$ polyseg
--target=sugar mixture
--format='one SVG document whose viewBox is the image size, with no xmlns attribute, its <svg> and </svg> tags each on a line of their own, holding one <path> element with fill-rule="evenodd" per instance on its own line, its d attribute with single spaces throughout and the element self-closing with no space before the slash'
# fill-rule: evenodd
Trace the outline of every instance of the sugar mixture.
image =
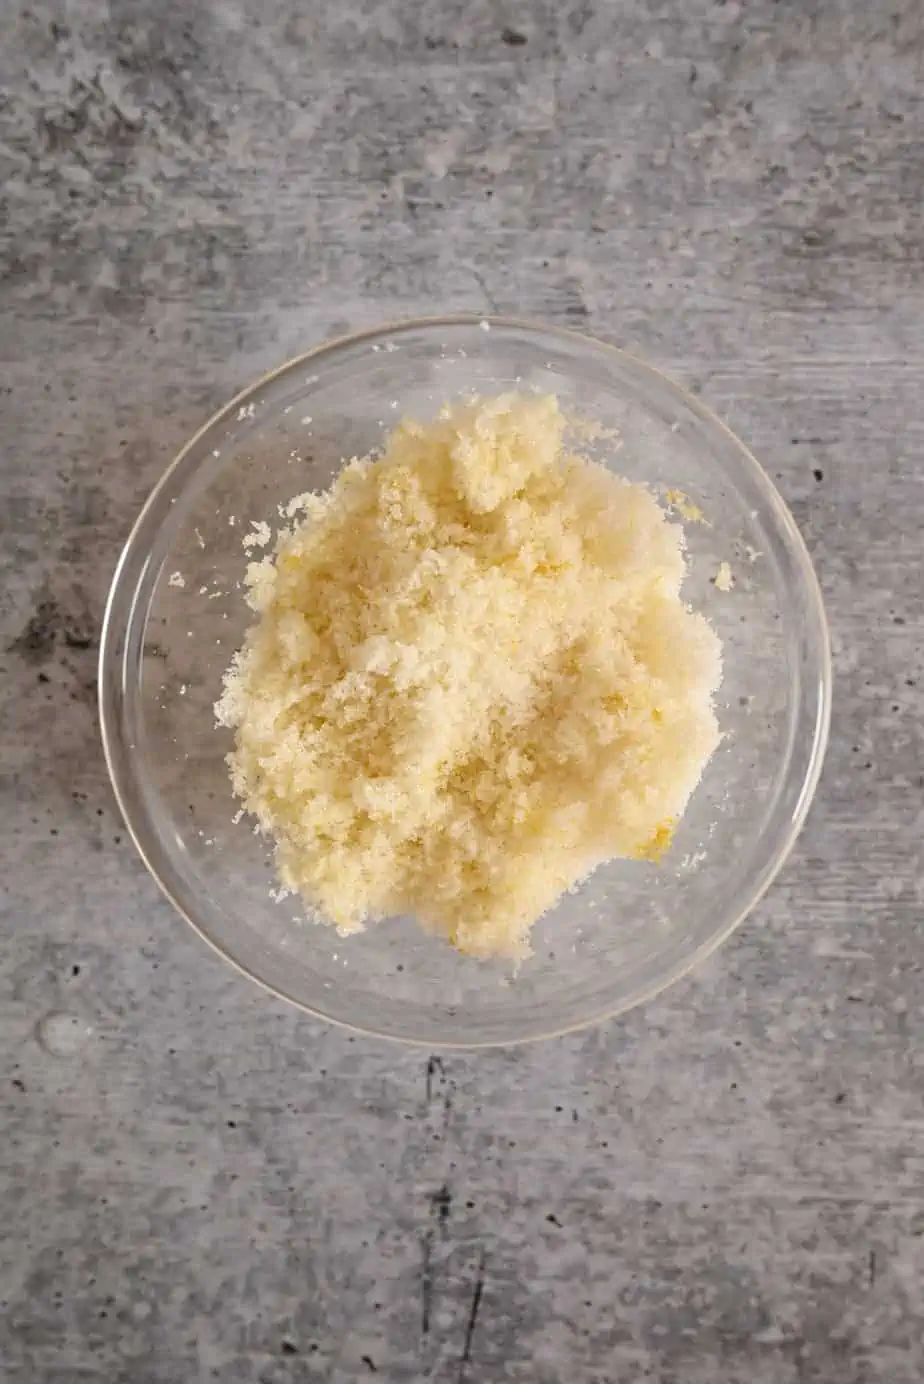
<svg viewBox="0 0 924 1384">
<path fill-rule="evenodd" d="M 683 604 L 683 529 L 666 516 L 651 493 L 568 450 L 564 418 L 555 398 L 507 394 L 450 405 L 432 422 L 405 421 L 391 434 L 380 458 L 350 460 L 326 495 L 299 497 L 271 555 L 247 568 L 248 599 L 257 617 L 227 675 L 216 715 L 235 735 L 229 763 L 234 791 L 274 843 L 280 881 L 345 934 L 387 914 L 408 912 L 470 956 L 527 955 L 531 925 L 574 883 L 608 858 L 658 859 L 720 738 L 712 703 L 721 676 L 721 644 L 706 620 Z"/>
</svg>

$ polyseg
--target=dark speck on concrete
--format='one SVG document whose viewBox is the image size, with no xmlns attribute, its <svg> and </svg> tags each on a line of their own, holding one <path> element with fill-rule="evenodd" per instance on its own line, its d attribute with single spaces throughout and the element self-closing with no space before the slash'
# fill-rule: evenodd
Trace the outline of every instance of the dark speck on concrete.
<svg viewBox="0 0 924 1384">
<path fill-rule="evenodd" d="M 437 1215 L 440 1226 L 445 1229 L 448 1223 L 452 1207 L 452 1194 L 447 1184 L 443 1184 L 440 1188 L 431 1198 L 431 1204 Z"/>
<path fill-rule="evenodd" d="M 18 654 L 28 661 L 35 663 L 47 661 L 53 652 L 60 624 L 60 614 L 57 604 L 50 600 L 40 602 L 24 628 L 9 646 L 9 651 Z"/>
</svg>

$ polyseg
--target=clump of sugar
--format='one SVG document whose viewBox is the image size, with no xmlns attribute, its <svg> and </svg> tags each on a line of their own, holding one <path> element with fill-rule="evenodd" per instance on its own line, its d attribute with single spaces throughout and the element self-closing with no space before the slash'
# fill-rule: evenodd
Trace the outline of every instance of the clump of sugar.
<svg viewBox="0 0 924 1384">
<path fill-rule="evenodd" d="M 726 561 L 722 561 L 719 566 L 714 579 L 714 584 L 717 590 L 724 593 L 730 592 L 734 584 L 734 577 L 730 564 Z"/>
</svg>

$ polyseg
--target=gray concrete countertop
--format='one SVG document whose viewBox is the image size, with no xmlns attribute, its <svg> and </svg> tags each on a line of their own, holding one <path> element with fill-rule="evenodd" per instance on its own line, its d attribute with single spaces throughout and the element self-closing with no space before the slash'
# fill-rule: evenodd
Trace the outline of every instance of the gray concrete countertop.
<svg viewBox="0 0 924 1384">
<path fill-rule="evenodd" d="M 0 386 L 3 871 L 0 1377 L 29 1384 L 281 1384 L 378 1379 L 446 1384 L 919 1384 L 924 1374 L 924 1110 L 922 1100 L 922 525 L 924 521 L 924 12 L 917 0 L 429 0 L 311 4 L 290 0 L 9 0 L 0 11 Z M 814 556 L 832 619 L 837 681 L 832 742 L 818 800 L 794 856 L 766 901 L 713 961 L 645 1010 L 582 1035 L 504 1054 L 433 1057 L 328 1031 L 265 996 L 210 954 L 162 899 L 125 838 L 99 752 L 93 681 L 101 610 L 116 554 L 145 495 L 178 445 L 236 388 L 286 356 L 343 329 L 437 309 L 513 312 L 577 326 L 635 349 L 690 384 L 752 444 L 791 505 Z"/>
</svg>

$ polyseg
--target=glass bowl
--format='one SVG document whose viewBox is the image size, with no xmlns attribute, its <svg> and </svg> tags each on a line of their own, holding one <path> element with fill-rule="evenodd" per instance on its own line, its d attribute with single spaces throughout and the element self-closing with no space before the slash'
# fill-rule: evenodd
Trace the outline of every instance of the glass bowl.
<svg viewBox="0 0 924 1384">
<path fill-rule="evenodd" d="M 647 1000 L 691 968 L 730 934 L 768 887 L 793 844 L 817 784 L 828 730 L 831 679 L 828 637 L 820 593 L 805 546 L 784 503 L 752 455 L 707 409 L 659 373 L 619 350 L 567 331 L 507 320 L 455 317 L 386 327 L 322 345 L 269 374 L 228 404 L 182 450 L 148 500 L 124 549 L 110 593 L 101 646 L 100 697 L 103 740 L 114 789 L 137 848 L 164 892 L 201 935 L 244 973 L 311 1013 L 369 1033 L 440 1047 L 508 1044 L 569 1031 Z M 659 865 L 620 861 L 604 865 L 535 926 L 532 956 L 519 967 L 466 958 L 407 918 L 387 919 L 348 939 L 303 917 L 297 899 L 278 899 L 269 844 L 236 809 L 225 763 L 231 736 L 216 727 L 213 709 L 224 673 L 252 618 L 239 585 L 248 559 L 241 542 L 255 520 L 279 527 L 278 508 L 303 490 L 327 488 L 344 458 L 373 451 L 402 414 L 427 418 L 452 396 L 516 389 L 554 393 L 566 412 L 618 431 L 622 445 L 598 441 L 590 453 L 629 479 L 684 493 L 709 522 L 685 524 L 689 562 L 685 598 L 708 616 L 723 640 L 725 672 L 717 707 L 723 738 L 667 853 Z M 714 582 L 723 561 L 733 570 L 731 591 Z"/>
</svg>

